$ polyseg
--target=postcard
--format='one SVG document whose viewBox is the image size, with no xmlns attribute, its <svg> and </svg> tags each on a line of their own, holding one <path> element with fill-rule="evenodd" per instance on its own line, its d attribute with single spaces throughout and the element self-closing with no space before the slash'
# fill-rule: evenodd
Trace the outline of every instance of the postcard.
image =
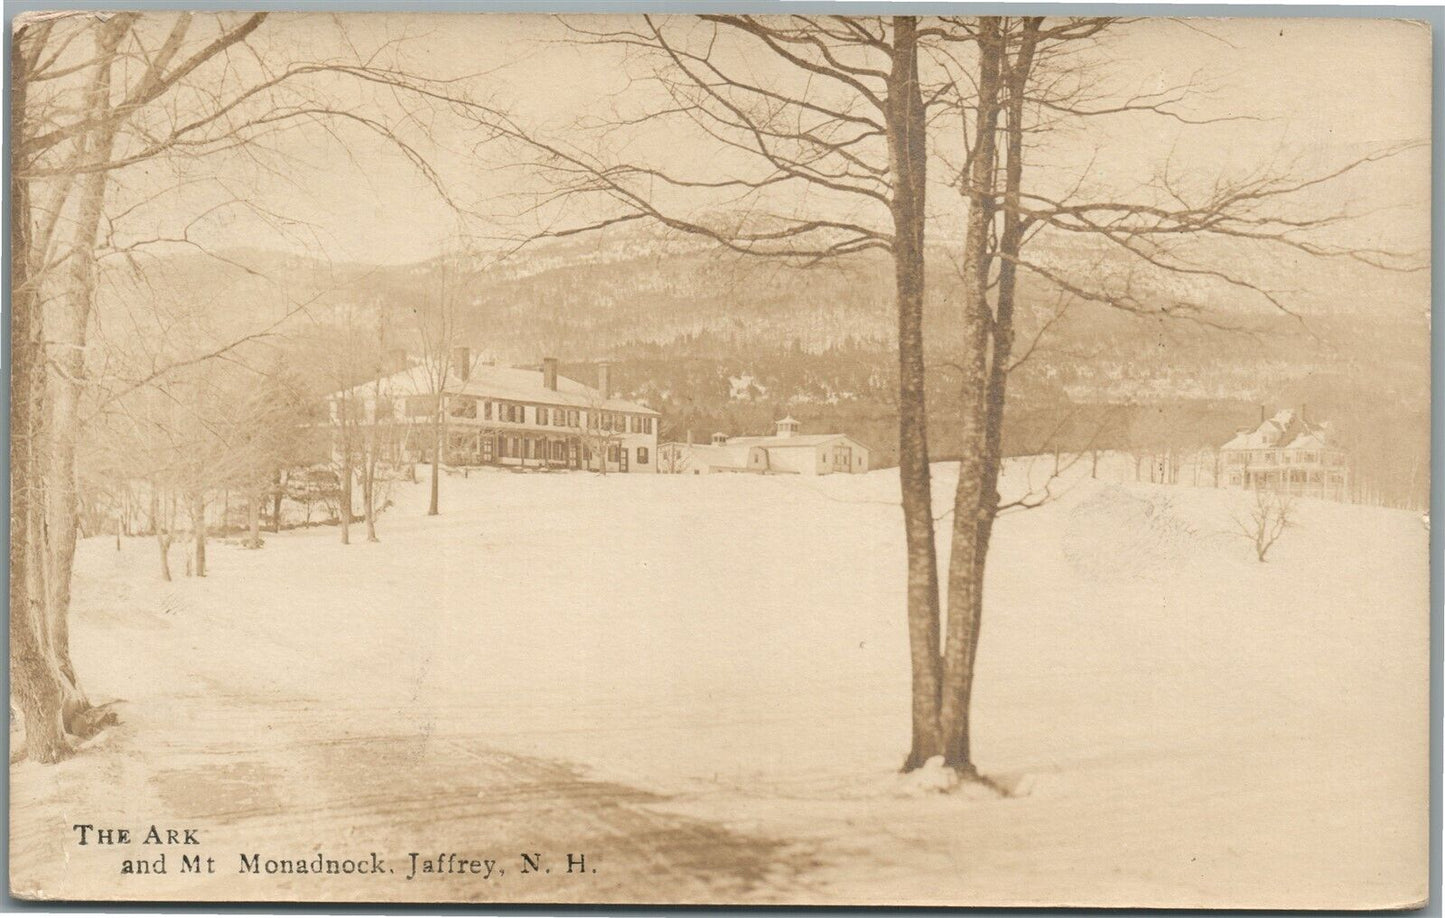
<svg viewBox="0 0 1445 918">
<path fill-rule="evenodd" d="M 49 901 L 639 904 L 1344 909 L 1411 907 L 1428 899 L 1431 42 L 1429 23 L 1379 18 L 1194 18 L 1049 15 L 863 15 L 844 7 L 755 13 L 43 12 L 14 19 L 11 62 L 10 895 Z"/>
</svg>

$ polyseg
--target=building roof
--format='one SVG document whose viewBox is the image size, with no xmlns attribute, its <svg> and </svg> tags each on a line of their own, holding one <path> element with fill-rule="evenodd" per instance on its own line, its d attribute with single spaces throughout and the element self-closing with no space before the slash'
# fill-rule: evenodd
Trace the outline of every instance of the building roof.
<svg viewBox="0 0 1445 918">
<path fill-rule="evenodd" d="M 837 440 L 846 439 L 866 449 L 865 445 L 848 435 L 837 433 L 833 434 L 821 434 L 780 436 L 734 437 L 727 440 L 727 446 L 759 446 L 767 449 L 817 447 Z"/>
<path fill-rule="evenodd" d="M 1283 409 L 1251 430 L 1243 429 L 1221 447 L 1222 450 L 1269 449 L 1321 449 L 1330 447 L 1328 424 L 1311 424 L 1291 409 Z"/>
<path fill-rule="evenodd" d="M 563 376 L 557 375 L 557 390 L 549 389 L 543 384 L 543 371 L 522 368 L 481 365 L 472 369 L 466 382 L 450 379 L 445 389 L 446 394 L 581 408 L 585 408 L 659 416 L 657 411 L 632 401 L 615 398 L 603 399 L 599 390 Z M 416 364 L 380 380 L 389 396 L 423 395 L 432 394 L 433 380 L 425 364 Z M 351 390 L 362 394 L 369 394 L 376 381 L 370 381 Z"/>
</svg>

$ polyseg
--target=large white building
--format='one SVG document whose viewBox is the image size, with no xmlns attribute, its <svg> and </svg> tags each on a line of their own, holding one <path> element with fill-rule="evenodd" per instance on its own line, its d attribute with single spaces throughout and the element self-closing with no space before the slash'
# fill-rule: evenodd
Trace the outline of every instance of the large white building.
<svg viewBox="0 0 1445 918">
<path fill-rule="evenodd" d="M 1278 491 L 1294 495 L 1339 500 L 1348 500 L 1348 455 L 1334 444 L 1329 424 L 1311 422 L 1303 411 L 1284 409 L 1267 418 L 1263 406 L 1258 426 L 1239 428 L 1234 437 L 1220 447 L 1221 463 L 1224 469 L 1223 479 L 1227 486 L 1244 489 Z"/>
<path fill-rule="evenodd" d="M 772 437 L 730 437 L 721 433 L 714 434 L 709 445 L 699 445 L 683 442 L 666 442 L 659 447 L 658 471 L 663 473 L 692 474 L 736 473 L 817 475 L 866 472 L 869 467 L 870 450 L 864 444 L 845 434 L 799 434 L 799 422 L 789 416 L 777 422 L 777 433 Z"/>
<path fill-rule="evenodd" d="M 473 361 L 468 348 L 456 348 L 443 383 L 434 368 L 422 362 L 328 397 L 333 436 L 340 438 L 344 419 L 360 430 L 386 430 L 389 450 L 397 461 L 430 462 L 435 448 L 435 407 L 440 393 L 443 409 L 442 464 L 457 466 L 496 465 L 530 468 L 605 469 L 612 472 L 654 472 L 657 460 L 658 412 L 636 402 L 612 397 L 609 364 L 599 364 L 597 388 L 559 375 L 557 361 L 547 357 L 538 369 L 493 366 Z"/>
</svg>

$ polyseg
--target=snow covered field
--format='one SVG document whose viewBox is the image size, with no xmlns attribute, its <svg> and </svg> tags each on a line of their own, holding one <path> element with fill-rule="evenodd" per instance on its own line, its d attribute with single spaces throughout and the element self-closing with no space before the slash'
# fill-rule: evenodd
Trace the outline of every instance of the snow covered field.
<svg viewBox="0 0 1445 918">
<path fill-rule="evenodd" d="M 61 766 L 12 769 L 12 889 L 20 895 L 301 898 L 1307 907 L 1404 905 L 1426 895 L 1428 642 L 1427 535 L 1417 514 L 1301 500 L 1293 527 L 1261 565 L 1231 522 L 1247 498 L 1227 491 L 1091 481 L 1083 468 L 1057 501 L 1000 520 L 991 561 L 976 696 L 976 754 L 983 771 L 1024 779 L 1029 794 L 1008 800 L 939 794 L 897 774 L 909 736 L 902 538 L 896 472 L 822 478 L 485 473 L 444 479 L 442 516 L 425 517 L 425 486 L 401 485 L 375 544 L 339 545 L 334 527 L 269 536 L 261 551 L 214 543 L 209 577 L 160 582 L 153 540 L 88 540 L 78 561 L 73 630 L 75 664 L 94 699 L 123 698 L 123 721 Z M 169 875 L 116 878 L 122 852 L 75 846 L 74 823 L 199 826 L 215 875 Z M 406 879 L 409 852 L 468 852 L 513 863 L 518 852 L 585 853 L 592 876 Z M 398 872 L 375 878 L 237 876 L 238 853 L 297 856 L 379 851 Z M 938 515 L 951 504 L 952 470 L 937 467 Z"/>
</svg>

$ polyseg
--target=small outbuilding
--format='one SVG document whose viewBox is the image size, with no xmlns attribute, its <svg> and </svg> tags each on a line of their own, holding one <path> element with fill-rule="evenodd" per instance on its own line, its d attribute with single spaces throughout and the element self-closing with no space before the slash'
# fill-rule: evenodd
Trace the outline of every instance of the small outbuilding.
<svg viewBox="0 0 1445 918">
<path fill-rule="evenodd" d="M 722 433 L 714 433 L 708 446 L 674 441 L 659 445 L 658 471 L 664 473 L 693 474 L 736 473 L 821 475 L 862 473 L 868 471 L 871 452 L 866 445 L 846 434 L 802 434 L 799 421 L 789 416 L 777 422 L 775 436 L 730 437 Z"/>
</svg>

